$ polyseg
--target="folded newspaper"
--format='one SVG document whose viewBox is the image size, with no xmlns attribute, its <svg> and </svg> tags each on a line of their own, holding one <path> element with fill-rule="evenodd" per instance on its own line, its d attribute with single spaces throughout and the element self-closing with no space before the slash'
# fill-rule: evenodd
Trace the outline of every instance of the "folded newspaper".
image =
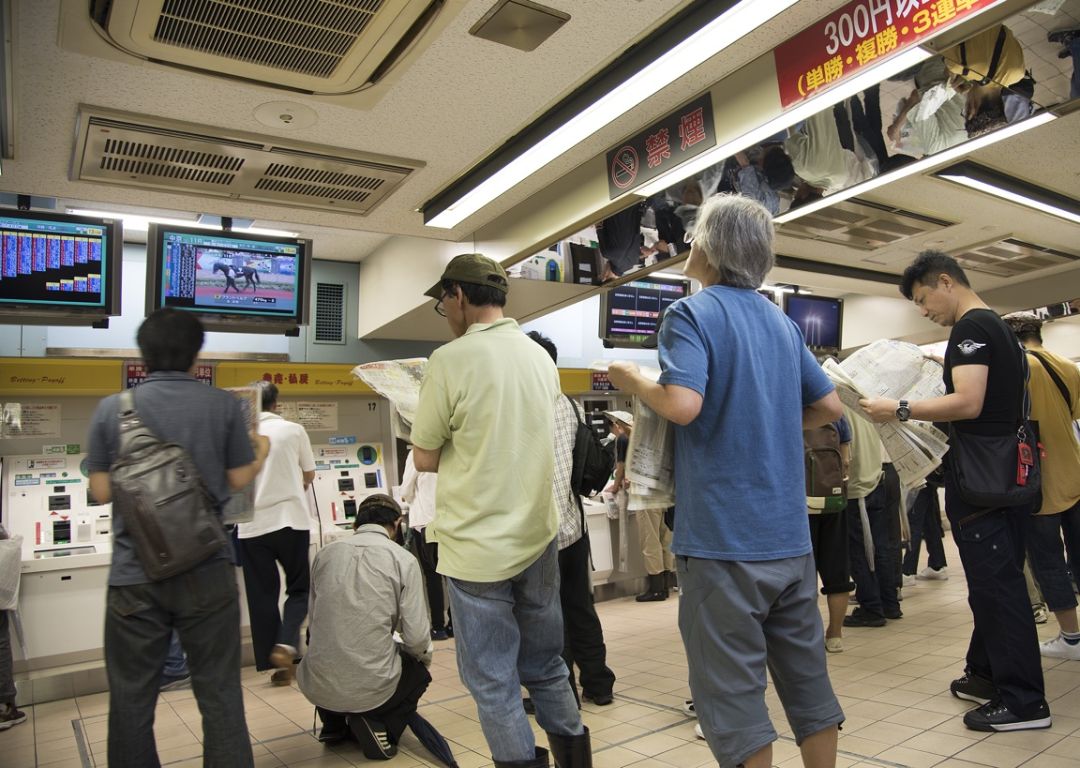
<svg viewBox="0 0 1080 768">
<path fill-rule="evenodd" d="M 358 365 L 352 369 L 352 374 L 390 402 L 391 406 L 391 423 L 395 436 L 410 441 L 411 428 L 418 405 L 420 387 L 427 361 L 426 357 L 374 362 Z"/>
<path fill-rule="evenodd" d="M 918 401 L 945 395 L 941 365 L 923 354 L 921 348 L 909 343 L 883 339 L 862 348 L 840 363 L 828 359 L 822 368 L 836 386 L 838 395 L 844 404 L 860 417 L 869 419 L 857 403 L 861 398 L 886 398 Z M 874 424 L 905 488 L 916 486 L 939 465 L 948 448 L 947 435 L 928 422 L 910 421 Z"/>
<path fill-rule="evenodd" d="M 673 428 L 671 423 L 657 414 L 636 396 L 633 400 L 633 426 L 627 451 L 626 476 L 630 482 L 628 510 L 632 510 L 666 508 L 674 504 Z M 641 366 L 640 373 L 654 382 L 659 378 L 660 370 Z M 608 362 L 598 361 L 590 364 L 590 369 L 596 371 L 607 371 Z"/>
</svg>

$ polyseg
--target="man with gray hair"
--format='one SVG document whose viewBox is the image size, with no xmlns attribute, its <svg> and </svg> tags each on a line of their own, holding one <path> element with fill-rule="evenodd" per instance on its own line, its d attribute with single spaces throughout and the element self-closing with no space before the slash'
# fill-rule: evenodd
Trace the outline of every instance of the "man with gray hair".
<svg viewBox="0 0 1080 768">
<path fill-rule="evenodd" d="M 651 383 L 630 363 L 612 363 L 608 374 L 616 388 L 639 396 L 649 407 L 675 424 L 676 522 L 672 551 L 676 554 L 680 587 L 679 625 L 687 652 L 690 688 L 704 735 L 720 766 L 757 768 L 771 765 L 772 743 L 777 738 L 764 699 L 768 665 L 806 766 L 828 768 L 835 765 L 838 725 L 845 719 L 828 679 L 823 630 L 817 603 L 815 571 L 805 505 L 802 431 L 838 420 L 842 407 L 833 387 L 807 349 L 800 331 L 775 305 L 756 292 L 773 263 L 773 220 L 763 205 L 742 196 L 720 195 L 709 198 L 699 210 L 685 274 L 701 281 L 705 290 L 670 305 L 659 334 L 660 380 Z M 755 460 L 746 462 L 748 436 L 754 436 Z"/>
</svg>

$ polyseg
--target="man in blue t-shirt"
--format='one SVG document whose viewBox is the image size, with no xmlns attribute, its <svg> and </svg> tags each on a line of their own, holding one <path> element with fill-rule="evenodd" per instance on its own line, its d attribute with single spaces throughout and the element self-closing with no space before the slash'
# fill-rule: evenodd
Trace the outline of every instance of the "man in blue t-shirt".
<svg viewBox="0 0 1080 768">
<path fill-rule="evenodd" d="M 767 663 L 807 767 L 835 765 L 838 725 L 844 718 L 828 678 L 805 501 L 802 431 L 839 419 L 842 407 L 833 387 L 807 349 L 799 329 L 756 290 L 774 263 L 772 218 L 764 207 L 744 196 L 716 195 L 705 202 L 698 212 L 691 251 L 683 272 L 701 281 L 705 290 L 671 305 L 661 326 L 659 351 L 662 373 L 659 383 L 648 381 L 629 363 L 613 363 L 608 374 L 616 388 L 634 395 L 675 425 L 676 524 L 673 541 L 682 592 L 678 619 L 687 654 L 690 686 L 702 730 L 720 766 L 770 766 L 775 733 L 764 701 Z"/>
</svg>

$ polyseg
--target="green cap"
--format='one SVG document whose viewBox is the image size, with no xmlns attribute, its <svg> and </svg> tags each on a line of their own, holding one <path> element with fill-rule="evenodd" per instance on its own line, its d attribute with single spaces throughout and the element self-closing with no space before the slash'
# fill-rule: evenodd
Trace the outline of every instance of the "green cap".
<svg viewBox="0 0 1080 768">
<path fill-rule="evenodd" d="M 441 285 L 442 280 L 451 280 L 455 282 L 489 286 L 506 293 L 508 292 L 508 280 L 506 272 L 502 266 L 497 262 L 480 254 L 471 253 L 455 256 L 447 265 L 439 282 L 424 294 L 437 300 L 441 300 L 443 292 Z"/>
</svg>

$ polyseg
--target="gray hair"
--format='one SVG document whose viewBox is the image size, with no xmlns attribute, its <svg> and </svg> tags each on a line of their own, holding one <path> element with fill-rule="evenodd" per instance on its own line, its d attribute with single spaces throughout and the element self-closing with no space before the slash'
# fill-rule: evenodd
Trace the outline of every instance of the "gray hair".
<svg viewBox="0 0 1080 768">
<path fill-rule="evenodd" d="M 708 198 L 699 209 L 694 229 L 694 239 L 704 254 L 709 264 L 720 276 L 719 284 L 741 288 L 758 288 L 774 265 L 773 243 L 774 231 L 771 214 L 765 207 L 751 198 L 735 194 L 718 194 Z"/>
</svg>

